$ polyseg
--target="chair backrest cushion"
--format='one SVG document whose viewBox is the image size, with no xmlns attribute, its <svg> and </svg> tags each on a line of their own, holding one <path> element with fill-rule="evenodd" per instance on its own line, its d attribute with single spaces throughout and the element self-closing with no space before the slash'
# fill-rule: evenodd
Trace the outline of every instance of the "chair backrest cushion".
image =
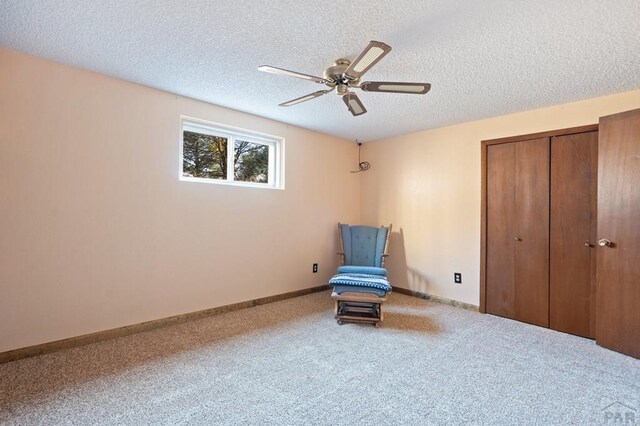
<svg viewBox="0 0 640 426">
<path fill-rule="evenodd" d="M 368 226 L 351 226 L 344 224 L 340 224 L 343 244 L 343 251 L 345 255 L 345 265 L 381 267 L 382 263 L 382 255 L 384 252 L 387 236 L 388 228 L 384 227 L 377 228 Z"/>
</svg>

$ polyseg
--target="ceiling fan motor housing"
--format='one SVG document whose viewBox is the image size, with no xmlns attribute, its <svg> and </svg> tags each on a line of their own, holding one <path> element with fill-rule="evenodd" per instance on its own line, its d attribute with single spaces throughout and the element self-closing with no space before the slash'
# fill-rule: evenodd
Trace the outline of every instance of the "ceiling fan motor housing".
<svg viewBox="0 0 640 426">
<path fill-rule="evenodd" d="M 349 78 L 345 74 L 345 72 L 351 64 L 350 60 L 342 58 L 335 61 L 334 65 L 324 70 L 323 77 L 331 83 L 326 84 L 331 87 L 337 86 L 338 95 L 344 95 L 346 92 L 349 86 L 354 86 L 358 84 L 358 79 Z"/>
</svg>

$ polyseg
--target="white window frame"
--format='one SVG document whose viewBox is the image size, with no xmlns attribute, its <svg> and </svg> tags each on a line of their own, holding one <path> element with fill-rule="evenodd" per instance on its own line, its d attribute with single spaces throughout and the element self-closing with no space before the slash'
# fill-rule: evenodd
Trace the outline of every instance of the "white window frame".
<svg viewBox="0 0 640 426">
<path fill-rule="evenodd" d="M 207 183 L 257 188 L 284 189 L 284 138 L 212 122 L 190 117 L 181 116 L 179 152 L 179 181 Z M 184 148 L 184 131 L 189 131 L 207 135 L 223 137 L 227 139 L 227 174 L 226 179 L 215 179 L 184 176 L 183 162 Z M 234 180 L 234 172 L 235 166 L 234 161 L 235 143 L 236 139 L 248 142 L 269 146 L 268 165 L 268 174 L 267 183 L 246 182 Z"/>
</svg>

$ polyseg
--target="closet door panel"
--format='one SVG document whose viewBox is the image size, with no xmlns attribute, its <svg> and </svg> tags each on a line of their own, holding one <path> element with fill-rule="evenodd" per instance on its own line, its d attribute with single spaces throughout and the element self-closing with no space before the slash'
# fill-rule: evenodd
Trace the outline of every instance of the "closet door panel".
<svg viewBox="0 0 640 426">
<path fill-rule="evenodd" d="M 598 238 L 602 239 L 603 246 L 597 248 L 597 292 L 596 342 L 600 345 L 640 359 L 640 176 L 640 109 L 628 112 L 600 118 L 598 161 Z M 607 246 L 605 239 L 611 242 Z"/>
<path fill-rule="evenodd" d="M 554 137 L 551 144 L 551 189 L 550 242 L 550 327 L 556 330 L 591 338 L 595 337 L 595 247 L 595 200 L 598 132 L 590 132 L 564 136 Z"/>
<path fill-rule="evenodd" d="M 515 285 L 514 254 L 515 200 L 514 182 L 516 173 L 515 151 L 515 143 L 488 146 L 486 163 L 487 169 L 486 192 L 487 196 L 486 215 L 487 220 L 486 261 L 486 309 L 488 313 L 509 318 L 515 318 Z"/>
<path fill-rule="evenodd" d="M 515 207 L 515 234 L 512 238 L 515 244 L 515 307 L 516 319 L 525 322 L 545 327 L 549 326 L 549 177 L 550 148 L 549 138 L 541 138 L 516 143 Z"/>
</svg>

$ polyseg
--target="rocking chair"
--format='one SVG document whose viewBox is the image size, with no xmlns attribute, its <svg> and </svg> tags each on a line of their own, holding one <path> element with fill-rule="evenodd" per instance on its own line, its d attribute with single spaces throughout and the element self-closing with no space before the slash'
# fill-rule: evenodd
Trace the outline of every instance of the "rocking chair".
<svg viewBox="0 0 640 426">
<path fill-rule="evenodd" d="M 342 252 L 338 253 L 342 258 L 342 265 L 338 267 L 337 274 L 328 282 L 333 288 L 332 296 L 335 300 L 335 317 L 340 325 L 344 322 L 357 322 L 372 323 L 377 326 L 383 319 L 382 305 L 386 300 L 386 294 L 392 290 L 387 278 L 387 271 L 384 267 L 390 233 L 392 226 L 378 228 L 367 226 L 352 226 L 338 223 L 338 228 Z"/>
</svg>

